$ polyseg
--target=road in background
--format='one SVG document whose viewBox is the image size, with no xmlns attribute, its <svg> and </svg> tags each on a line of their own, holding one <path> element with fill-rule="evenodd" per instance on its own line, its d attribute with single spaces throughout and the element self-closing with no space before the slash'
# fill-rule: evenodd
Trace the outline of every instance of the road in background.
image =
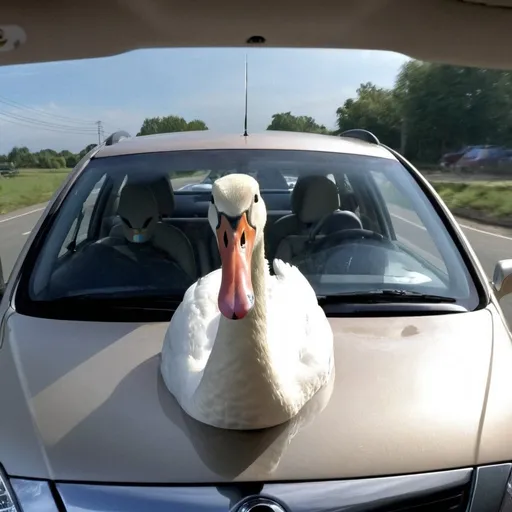
<svg viewBox="0 0 512 512">
<path fill-rule="evenodd" d="M 468 239 L 476 253 L 487 275 L 491 280 L 496 262 L 502 259 L 512 258 L 512 230 L 482 225 L 466 220 L 458 219 Z M 0 217 L 0 258 L 3 264 L 5 280 L 9 276 L 18 255 L 26 241 L 28 235 L 38 220 L 44 208 L 44 204 L 15 212 Z M 425 236 L 424 228 L 416 222 L 401 215 L 396 214 L 393 220 L 396 224 L 396 231 L 403 234 L 410 240 L 417 241 L 424 240 L 419 244 L 427 252 L 432 252 L 432 248 Z M 512 327 L 512 297 L 508 296 L 501 303 L 508 322 Z M 420 229 L 422 233 L 418 233 Z"/>
<path fill-rule="evenodd" d="M 29 207 L 6 215 L 0 216 L 0 258 L 3 268 L 4 279 L 8 279 L 13 266 L 26 241 L 28 236 L 43 212 L 45 204 Z"/>
</svg>

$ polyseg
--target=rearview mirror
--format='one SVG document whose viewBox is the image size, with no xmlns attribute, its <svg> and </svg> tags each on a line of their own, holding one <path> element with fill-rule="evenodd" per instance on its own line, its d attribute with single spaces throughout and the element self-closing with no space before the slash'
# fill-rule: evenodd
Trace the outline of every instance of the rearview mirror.
<svg viewBox="0 0 512 512">
<path fill-rule="evenodd" d="M 494 270 L 493 279 L 492 283 L 496 294 L 498 299 L 500 299 L 512 292 L 512 259 L 508 259 L 506 260 L 502 260 L 497 263 Z"/>
</svg>

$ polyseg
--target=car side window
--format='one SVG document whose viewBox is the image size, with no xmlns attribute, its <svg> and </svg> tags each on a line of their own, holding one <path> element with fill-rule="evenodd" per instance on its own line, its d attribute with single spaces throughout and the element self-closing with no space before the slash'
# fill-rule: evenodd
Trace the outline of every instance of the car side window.
<svg viewBox="0 0 512 512">
<path fill-rule="evenodd" d="M 59 257 L 60 257 L 71 251 L 73 251 L 75 247 L 87 239 L 92 214 L 102 187 L 105 181 L 105 174 L 96 183 L 87 198 L 84 202 L 81 209 L 71 225 L 70 229 L 59 252 Z"/>
<path fill-rule="evenodd" d="M 480 150 L 475 148 L 470 150 L 463 156 L 467 159 L 472 159 L 477 158 L 480 152 Z"/>
</svg>

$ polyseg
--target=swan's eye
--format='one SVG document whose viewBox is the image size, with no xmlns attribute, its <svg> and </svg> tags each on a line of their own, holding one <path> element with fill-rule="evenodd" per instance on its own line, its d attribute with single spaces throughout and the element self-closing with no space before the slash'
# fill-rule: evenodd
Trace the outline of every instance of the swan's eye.
<svg viewBox="0 0 512 512">
<path fill-rule="evenodd" d="M 259 200 L 259 197 L 257 193 L 254 197 L 254 201 L 256 204 Z"/>
</svg>

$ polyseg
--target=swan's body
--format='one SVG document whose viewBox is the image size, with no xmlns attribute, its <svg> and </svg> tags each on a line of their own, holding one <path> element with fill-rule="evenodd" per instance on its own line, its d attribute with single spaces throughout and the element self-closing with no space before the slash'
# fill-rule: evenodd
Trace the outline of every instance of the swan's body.
<svg viewBox="0 0 512 512">
<path fill-rule="evenodd" d="M 329 382 L 334 364 L 332 331 L 323 311 L 318 305 L 315 292 L 298 269 L 279 260 L 273 262 L 275 276 L 271 276 L 265 259 L 262 234 L 267 212 L 260 198 L 247 209 L 239 204 L 237 209 L 246 213 L 248 221 L 243 228 L 247 234 L 247 248 L 235 247 L 250 264 L 250 275 L 245 274 L 240 262 L 233 263 L 230 255 L 223 257 L 223 267 L 200 279 L 188 289 L 167 330 L 162 351 L 161 372 L 166 385 L 183 409 L 192 417 L 206 424 L 229 429 L 258 429 L 278 425 L 294 417 L 316 392 Z M 251 199 L 259 194 L 256 181 L 248 176 L 230 175 L 216 181 L 213 190 L 216 205 L 210 207 L 210 225 L 217 231 L 220 253 L 233 250 L 227 241 L 224 248 L 220 212 L 233 216 L 237 206 L 229 203 L 243 203 L 247 196 Z M 259 204 L 259 212 L 250 209 Z M 244 256 L 246 249 L 252 252 Z"/>
</svg>

